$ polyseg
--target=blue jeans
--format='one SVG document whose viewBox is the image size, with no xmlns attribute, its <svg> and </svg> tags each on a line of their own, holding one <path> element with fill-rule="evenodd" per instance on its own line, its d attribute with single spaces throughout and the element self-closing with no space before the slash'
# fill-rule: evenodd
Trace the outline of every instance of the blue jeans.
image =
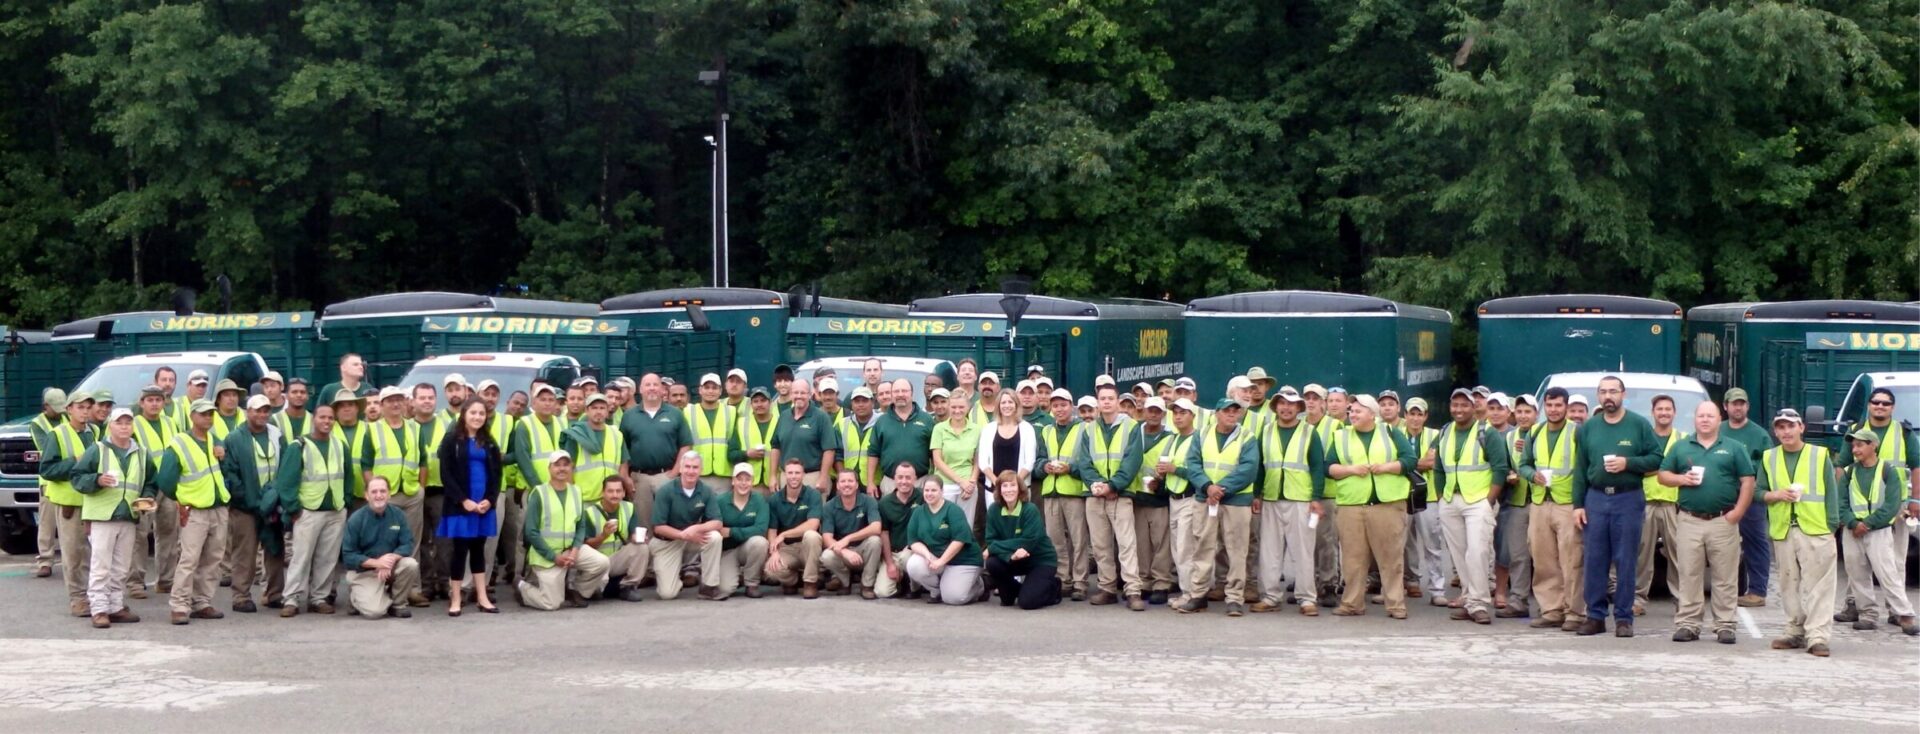
<svg viewBox="0 0 1920 734">
<path fill-rule="evenodd" d="M 1589 619 L 1605 620 L 1610 603 L 1616 620 L 1629 623 L 1633 620 L 1632 608 L 1635 592 L 1636 565 L 1646 506 L 1644 493 L 1639 487 L 1610 496 L 1596 488 L 1589 488 L 1584 496 L 1587 522 L 1583 538 L 1584 560 L 1583 591 Z M 1617 572 L 1618 582 L 1609 597 L 1609 567 Z"/>
<path fill-rule="evenodd" d="M 1769 520 L 1765 505 L 1757 501 L 1750 505 L 1739 526 L 1741 539 L 1742 571 L 1739 581 L 1740 593 L 1766 597 L 1771 564 L 1772 544 L 1769 533 Z"/>
</svg>

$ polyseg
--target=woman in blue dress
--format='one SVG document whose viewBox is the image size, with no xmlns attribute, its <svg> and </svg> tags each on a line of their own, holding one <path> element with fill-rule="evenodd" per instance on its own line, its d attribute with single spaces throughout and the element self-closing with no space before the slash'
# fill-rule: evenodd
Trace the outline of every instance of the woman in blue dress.
<svg viewBox="0 0 1920 734">
<path fill-rule="evenodd" d="M 496 535 L 497 527 L 495 513 L 501 487 L 502 467 L 502 448 L 496 445 L 487 425 L 493 412 L 483 400 L 471 399 L 462 407 L 460 417 L 438 449 L 444 487 L 443 516 L 437 528 L 438 537 L 451 540 L 454 548 L 449 558 L 449 616 L 461 616 L 463 575 L 471 571 L 478 609 L 490 614 L 499 612 L 488 595 L 485 552 L 487 539 Z"/>
</svg>

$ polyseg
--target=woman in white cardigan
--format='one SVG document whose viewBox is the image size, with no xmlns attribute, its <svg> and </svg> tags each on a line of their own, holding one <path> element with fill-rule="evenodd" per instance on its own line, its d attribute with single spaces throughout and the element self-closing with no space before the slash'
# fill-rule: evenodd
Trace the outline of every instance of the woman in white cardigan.
<svg viewBox="0 0 1920 734">
<path fill-rule="evenodd" d="M 1011 391 L 1001 391 L 997 397 L 994 422 L 981 431 L 975 465 L 984 477 L 997 477 L 1001 471 L 1014 471 L 1018 476 L 1022 487 L 1027 485 L 1036 458 L 1037 439 L 1032 425 L 1020 415 L 1017 396 Z M 989 506 L 996 506 L 1000 500 L 997 491 L 988 494 Z"/>
</svg>

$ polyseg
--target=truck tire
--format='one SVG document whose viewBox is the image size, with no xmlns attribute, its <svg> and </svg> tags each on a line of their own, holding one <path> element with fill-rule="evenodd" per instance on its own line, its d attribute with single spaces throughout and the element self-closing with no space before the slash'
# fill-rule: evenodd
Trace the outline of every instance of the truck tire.
<svg viewBox="0 0 1920 734">
<path fill-rule="evenodd" d="M 0 538 L 0 550 L 12 555 L 31 555 L 37 552 L 37 536 L 33 527 L 28 526 L 14 532 L 10 532 Z"/>
</svg>

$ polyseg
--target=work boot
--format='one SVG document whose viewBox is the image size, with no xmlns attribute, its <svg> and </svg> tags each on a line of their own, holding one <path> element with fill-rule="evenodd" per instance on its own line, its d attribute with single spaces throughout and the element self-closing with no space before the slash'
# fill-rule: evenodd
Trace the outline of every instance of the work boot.
<svg viewBox="0 0 1920 734">
<path fill-rule="evenodd" d="M 1630 638 L 1634 636 L 1632 622 L 1617 622 L 1615 626 L 1615 636 L 1621 638 Z"/>
<path fill-rule="evenodd" d="M 564 597 L 566 606 L 572 608 L 586 608 L 588 605 L 587 601 L 577 592 L 569 588 L 565 593 Z"/>
<path fill-rule="evenodd" d="M 289 618 L 297 616 L 300 612 L 298 605 L 288 604 L 282 607 L 279 614 L 280 618 Z"/>
<path fill-rule="evenodd" d="M 163 596 L 171 594 L 171 584 L 163 581 L 156 584 L 154 588 L 155 593 Z"/>
<path fill-rule="evenodd" d="M 1828 647 L 1825 643 L 1815 643 L 1808 647 L 1808 653 L 1814 656 L 1825 658 L 1830 656 L 1830 651 Z"/>
<path fill-rule="evenodd" d="M 1248 584 L 1243 590 L 1240 602 L 1248 604 L 1258 601 L 1261 595 L 1253 588 L 1252 584 Z"/>
<path fill-rule="evenodd" d="M 1246 612 L 1246 608 L 1243 602 L 1236 601 L 1226 603 L 1226 616 L 1231 617 L 1242 617 Z"/>
<path fill-rule="evenodd" d="M 409 594 L 406 600 L 407 605 L 412 607 L 421 608 L 429 606 L 431 602 L 427 597 L 418 591 L 414 591 Z"/>
<path fill-rule="evenodd" d="M 141 621 L 140 617 L 128 608 L 122 607 L 121 609 L 107 615 L 109 620 L 114 623 L 125 624 L 137 623 Z"/>
<path fill-rule="evenodd" d="M 1131 611 L 1140 612 L 1146 611 L 1147 606 L 1144 600 L 1138 595 L 1132 595 L 1127 598 L 1127 606 Z"/>
<path fill-rule="evenodd" d="M 1641 604 L 1635 604 L 1632 608 L 1632 615 L 1637 618 L 1645 615 L 1645 606 Z"/>
<path fill-rule="evenodd" d="M 32 573 L 35 578 L 49 578 L 52 574 L 52 570 L 50 565 L 46 565 L 37 565 Z"/>
<path fill-rule="evenodd" d="M 1850 628 L 1860 631 L 1869 631 L 1877 629 L 1877 625 L 1876 621 L 1870 619 L 1862 618 L 1853 622 Z"/>
<path fill-rule="evenodd" d="M 864 600 L 874 600 L 878 598 L 877 594 L 872 586 L 862 585 L 860 588 L 860 597 Z"/>
<path fill-rule="evenodd" d="M 1187 614 L 1202 612 L 1206 610 L 1208 603 L 1204 597 L 1192 597 L 1178 604 L 1175 609 L 1178 613 Z"/>
<path fill-rule="evenodd" d="M 1281 608 L 1281 605 L 1270 603 L 1264 600 L 1254 602 L 1249 608 L 1249 611 L 1253 613 L 1266 613 L 1275 611 Z"/>
<path fill-rule="evenodd" d="M 802 594 L 803 599 L 817 599 L 819 595 L 817 582 L 805 582 L 803 587 Z"/>
<path fill-rule="evenodd" d="M 762 598 L 761 584 L 756 583 L 750 583 L 746 585 L 745 596 L 751 599 L 757 599 Z"/>
<path fill-rule="evenodd" d="M 1736 643 L 1737 637 L 1734 631 L 1730 629 L 1721 629 L 1716 632 L 1717 641 L 1721 644 L 1726 644 L 1730 645 Z"/>
<path fill-rule="evenodd" d="M 1585 619 L 1574 617 L 1569 617 L 1562 621 L 1561 631 L 1566 632 L 1579 632 L 1585 623 Z"/>
<path fill-rule="evenodd" d="M 1597 635 L 1604 631 L 1606 627 L 1603 620 L 1591 618 L 1587 618 L 1584 622 L 1581 622 L 1577 629 L 1577 634 L 1581 636 L 1588 636 Z"/>
<path fill-rule="evenodd" d="M 1775 650 L 1781 650 L 1800 649 L 1806 646 L 1806 642 L 1804 638 L 1796 636 L 1783 636 L 1772 641 L 1770 647 Z"/>
<path fill-rule="evenodd" d="M 232 585 L 232 580 L 231 576 L 224 576 L 220 579 L 219 586 L 222 588 L 230 588 Z"/>
<path fill-rule="evenodd" d="M 693 571 L 683 571 L 681 574 L 682 587 L 689 587 L 698 586 L 700 581 L 699 574 Z"/>
<path fill-rule="evenodd" d="M 129 590 L 127 594 L 129 598 L 141 600 L 149 598 L 148 590 L 142 585 Z"/>
<path fill-rule="evenodd" d="M 412 616 L 411 610 L 402 605 L 396 604 L 389 607 L 386 613 L 388 617 L 403 619 L 410 619 Z"/>
<path fill-rule="evenodd" d="M 1420 598 L 1424 595 L 1423 591 L 1418 584 L 1405 584 L 1406 596 L 1409 598 Z"/>
<path fill-rule="evenodd" d="M 170 613 L 170 623 L 173 625 L 185 625 L 189 624 L 189 614 L 175 611 Z"/>
<path fill-rule="evenodd" d="M 268 608 L 277 610 L 283 608 L 285 605 L 283 598 L 274 598 L 267 601 L 264 606 Z"/>
<path fill-rule="evenodd" d="M 1469 615 L 1470 618 L 1475 624 L 1488 625 L 1492 623 L 1492 617 L 1485 609 L 1472 611 Z"/>
<path fill-rule="evenodd" d="M 1070 600 L 1076 602 L 1086 601 L 1088 597 L 1084 589 L 1074 589 L 1071 593 Z"/>
<path fill-rule="evenodd" d="M 1206 594 L 1206 599 L 1210 602 L 1223 602 L 1226 598 L 1224 587 L 1219 586 L 1215 586 Z"/>
<path fill-rule="evenodd" d="M 211 607 L 203 607 L 192 612 L 190 616 L 196 619 L 215 620 L 224 618 L 224 614 Z"/>
<path fill-rule="evenodd" d="M 103 613 L 92 614 L 91 621 L 92 626 L 97 629 L 107 629 L 111 627 L 111 623 L 107 614 Z"/>
<path fill-rule="evenodd" d="M 1849 601 L 1844 609 L 1833 616 L 1835 622 L 1849 623 L 1854 622 L 1860 619 L 1859 611 L 1854 602 Z"/>
<path fill-rule="evenodd" d="M 240 598 L 234 600 L 232 604 L 232 610 L 239 613 L 256 613 L 258 610 L 257 606 L 253 600 L 249 598 Z"/>
<path fill-rule="evenodd" d="M 1529 625 L 1530 628 L 1539 629 L 1548 629 L 1560 627 L 1565 621 L 1564 617 L 1558 618 L 1547 616 L 1543 616 L 1532 621 Z"/>
<path fill-rule="evenodd" d="M 1115 595 L 1102 591 L 1098 591 L 1088 597 L 1088 602 L 1090 605 L 1097 606 L 1111 605 L 1117 603 L 1118 599 Z"/>
<path fill-rule="evenodd" d="M 83 601 L 70 601 L 70 615 L 77 618 L 86 618 L 90 616 L 90 608 L 87 602 Z"/>
<path fill-rule="evenodd" d="M 1511 605 L 1506 609 L 1500 610 L 1494 615 L 1500 618 L 1525 618 L 1529 616 L 1528 610 Z"/>
<path fill-rule="evenodd" d="M 619 598 L 628 602 L 639 602 L 643 601 L 642 590 L 637 586 L 631 586 L 623 588 L 619 592 Z"/>
<path fill-rule="evenodd" d="M 1678 628 L 1673 634 L 1671 639 L 1675 642 L 1690 642 L 1699 640 L 1699 636 L 1697 631 L 1689 628 Z"/>
<path fill-rule="evenodd" d="M 716 586 L 703 586 L 699 588 L 698 597 L 702 599 L 716 601 L 724 601 L 731 595 L 727 592 L 723 591 Z"/>
<path fill-rule="evenodd" d="M 1920 623 L 1916 623 L 1915 615 L 1907 615 L 1894 618 L 1894 621 L 1900 628 L 1905 635 L 1912 636 L 1920 635 Z"/>
<path fill-rule="evenodd" d="M 316 601 L 311 604 L 311 611 L 316 614 L 331 615 L 335 613 L 335 609 L 332 604 L 324 600 Z"/>
<path fill-rule="evenodd" d="M 840 592 L 845 588 L 846 584 L 837 577 L 829 579 L 824 590 L 828 592 Z"/>
<path fill-rule="evenodd" d="M 1302 616 L 1315 617 L 1319 616 L 1319 608 L 1313 601 L 1299 605 L 1299 612 Z"/>
<path fill-rule="evenodd" d="M 1470 619 L 1470 614 L 1463 608 L 1455 608 L 1449 614 L 1449 619 L 1456 621 L 1464 621 Z"/>
<path fill-rule="evenodd" d="M 1756 608 L 1765 606 L 1765 597 L 1757 594 L 1748 593 L 1738 597 L 1737 604 L 1740 607 Z"/>
<path fill-rule="evenodd" d="M 782 584 L 781 587 L 783 596 L 793 596 L 799 594 L 799 586 L 796 584 Z"/>
</svg>

